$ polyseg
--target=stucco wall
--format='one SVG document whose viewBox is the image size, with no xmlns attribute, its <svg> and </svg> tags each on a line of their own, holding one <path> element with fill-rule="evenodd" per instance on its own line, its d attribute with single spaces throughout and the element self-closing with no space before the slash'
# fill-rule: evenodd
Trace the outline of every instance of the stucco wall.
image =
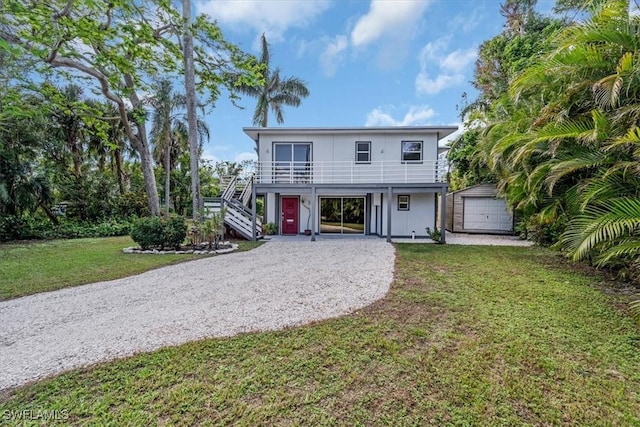
<svg viewBox="0 0 640 427">
<path fill-rule="evenodd" d="M 437 160 L 437 137 L 436 133 L 395 134 L 391 133 L 373 134 L 364 133 L 360 134 L 317 134 L 300 132 L 295 134 L 289 133 L 264 135 L 260 137 L 259 145 L 259 161 L 273 162 L 273 142 L 296 142 L 312 144 L 312 161 L 355 161 L 355 141 L 371 141 L 371 161 L 400 161 L 402 147 L 401 142 L 410 140 L 423 141 L 423 160 Z"/>
<path fill-rule="evenodd" d="M 401 193 L 410 196 L 410 207 L 409 211 L 397 211 L 398 194 L 393 193 L 391 201 L 391 211 L 392 223 L 391 232 L 392 236 L 411 236 L 414 231 L 417 237 L 427 237 L 426 227 L 433 228 L 435 223 L 435 194 L 431 193 Z M 387 194 L 385 193 L 383 198 L 382 219 L 382 235 L 386 235 L 387 223 Z"/>
</svg>

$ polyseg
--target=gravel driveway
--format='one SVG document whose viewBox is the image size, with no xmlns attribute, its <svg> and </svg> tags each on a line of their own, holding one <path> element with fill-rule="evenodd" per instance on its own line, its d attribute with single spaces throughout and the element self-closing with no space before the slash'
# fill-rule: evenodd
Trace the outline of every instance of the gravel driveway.
<svg viewBox="0 0 640 427">
<path fill-rule="evenodd" d="M 81 366 L 208 337 L 230 336 L 242 332 L 277 329 L 350 313 L 385 296 L 393 279 L 394 247 L 380 239 L 343 239 L 312 242 L 269 242 L 251 251 L 208 258 L 162 268 L 124 279 L 97 283 L 0 302 L 0 390 Z"/>
</svg>

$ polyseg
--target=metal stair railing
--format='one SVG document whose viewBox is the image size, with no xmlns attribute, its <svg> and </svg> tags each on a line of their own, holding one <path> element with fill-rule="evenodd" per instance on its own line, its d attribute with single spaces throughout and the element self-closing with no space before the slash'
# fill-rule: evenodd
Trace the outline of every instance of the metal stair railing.
<svg viewBox="0 0 640 427">
<path fill-rule="evenodd" d="M 251 200 L 252 194 L 252 189 L 253 185 L 254 175 L 251 175 L 242 191 L 241 195 L 240 196 L 240 200 L 244 206 L 249 206 Z"/>
<path fill-rule="evenodd" d="M 251 189 L 248 184 L 243 190 L 239 199 L 235 197 L 237 192 L 238 180 L 237 176 L 231 176 L 223 178 L 223 182 L 228 181 L 226 186 L 220 198 L 221 202 L 225 207 L 225 211 L 224 222 L 244 237 L 248 239 L 253 239 L 252 227 L 253 223 L 251 210 L 243 202 L 248 191 L 249 199 L 251 196 Z M 262 225 L 260 220 L 256 218 L 256 237 L 262 237 Z"/>
<path fill-rule="evenodd" d="M 233 176 L 234 177 L 230 177 L 230 179 L 226 187 L 221 196 L 223 200 L 232 200 L 235 193 L 237 184 L 237 177 Z"/>
<path fill-rule="evenodd" d="M 224 222 L 238 232 L 244 237 L 248 239 L 253 239 L 252 226 L 252 221 L 251 214 L 247 214 L 245 210 L 238 208 L 239 203 L 230 203 L 226 205 L 226 212 L 224 218 Z M 260 220 L 256 219 L 256 237 L 262 237 L 262 225 Z"/>
</svg>

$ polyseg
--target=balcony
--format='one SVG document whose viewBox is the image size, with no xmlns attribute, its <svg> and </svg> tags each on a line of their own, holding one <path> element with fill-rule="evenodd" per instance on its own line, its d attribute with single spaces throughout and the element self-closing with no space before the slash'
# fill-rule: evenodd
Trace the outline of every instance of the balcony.
<svg viewBox="0 0 640 427">
<path fill-rule="evenodd" d="M 264 184 L 385 184 L 389 183 L 398 184 L 417 184 L 440 183 L 446 181 L 446 161 L 442 160 L 434 161 L 410 162 L 390 161 L 377 161 L 366 163 L 356 163 L 352 161 L 276 162 L 256 162 L 255 178 L 257 183 Z"/>
</svg>

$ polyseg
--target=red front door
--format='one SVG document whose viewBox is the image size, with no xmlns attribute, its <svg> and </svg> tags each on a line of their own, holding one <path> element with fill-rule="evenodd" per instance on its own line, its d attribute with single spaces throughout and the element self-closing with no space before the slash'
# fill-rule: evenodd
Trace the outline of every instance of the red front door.
<svg viewBox="0 0 640 427">
<path fill-rule="evenodd" d="M 299 202 L 297 197 L 282 197 L 282 221 L 281 226 L 282 234 L 298 234 L 298 210 Z"/>
</svg>

